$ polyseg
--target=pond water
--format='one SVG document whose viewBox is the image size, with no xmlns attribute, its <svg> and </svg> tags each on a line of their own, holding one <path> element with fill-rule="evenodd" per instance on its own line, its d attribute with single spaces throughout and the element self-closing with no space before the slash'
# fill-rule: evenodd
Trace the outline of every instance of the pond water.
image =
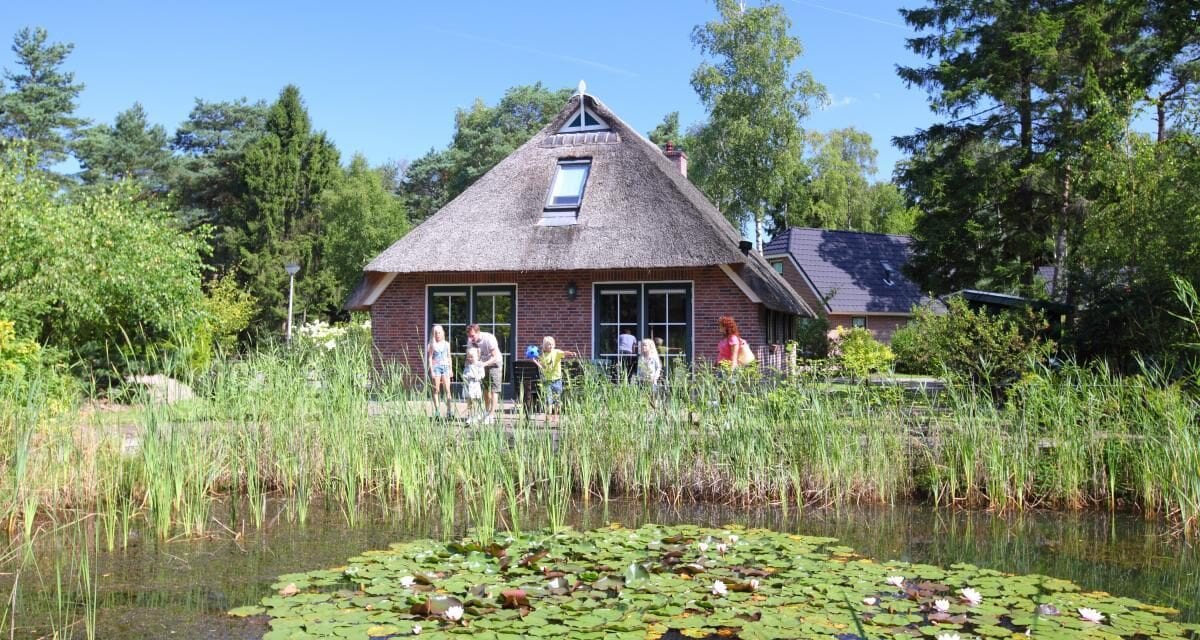
<svg viewBox="0 0 1200 640">
<path fill-rule="evenodd" d="M 1007 516 L 905 505 L 832 510 L 783 511 L 771 508 L 741 509 L 724 505 L 668 505 L 624 500 L 578 507 L 572 525 L 588 529 L 615 521 L 633 527 L 646 523 L 717 525 L 738 524 L 792 533 L 836 537 L 869 557 L 946 565 L 959 561 L 1013 573 L 1039 573 L 1074 581 L 1089 590 L 1099 590 L 1180 609 L 1182 621 L 1200 622 L 1200 550 L 1175 537 L 1166 526 L 1128 515 L 1035 513 Z M 267 630 L 262 620 L 229 619 L 223 612 L 237 606 L 255 603 L 270 592 L 270 585 L 279 574 L 336 566 L 360 551 L 385 547 L 392 541 L 440 535 L 437 524 L 412 523 L 379 514 L 349 528 L 338 512 L 312 508 L 308 525 L 301 527 L 279 520 L 260 531 L 248 530 L 238 537 L 222 529 L 209 539 L 160 541 L 152 537 L 136 536 L 125 551 L 93 553 L 90 559 L 98 576 L 97 637 L 109 639 L 159 637 L 247 639 L 260 637 Z M 39 638 L 53 631 L 45 619 L 56 610 L 54 558 L 70 554 L 63 539 L 41 544 L 36 571 L 27 565 L 22 571 L 15 615 L 8 613 L 18 638 Z M 13 568 L 0 566 L 0 583 L 6 595 L 12 592 Z M 69 630 L 83 638 L 82 622 Z"/>
</svg>

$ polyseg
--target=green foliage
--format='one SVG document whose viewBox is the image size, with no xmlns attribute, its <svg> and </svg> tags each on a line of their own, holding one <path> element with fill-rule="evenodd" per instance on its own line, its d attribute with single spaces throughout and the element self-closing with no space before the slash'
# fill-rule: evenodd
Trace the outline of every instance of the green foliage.
<svg viewBox="0 0 1200 640">
<path fill-rule="evenodd" d="M 678 147 L 682 146 L 683 135 L 680 128 L 679 111 L 668 113 L 662 120 L 647 136 L 650 141 L 661 148 L 665 147 L 668 142 L 672 142 Z"/>
<path fill-rule="evenodd" d="M 411 163 L 405 176 L 402 192 L 411 220 L 418 224 L 459 194 L 548 123 L 565 106 L 572 92 L 568 89 L 550 90 L 540 83 L 511 87 L 494 107 L 487 106 L 480 98 L 468 109 L 459 109 L 455 116 L 455 133 L 449 147 L 443 150 L 433 150 Z"/>
<path fill-rule="evenodd" d="M 222 219 L 233 214 L 242 197 L 243 187 L 238 171 L 246 147 L 264 134 L 268 105 L 264 102 L 249 103 L 244 99 L 227 102 L 208 102 L 198 98 L 186 121 L 176 130 L 171 146 L 180 155 L 171 182 L 171 191 L 184 221 L 192 226 L 202 223 L 218 225 Z M 218 238 L 211 260 L 222 269 L 230 269 L 237 259 L 236 247 L 229 246 Z"/>
<path fill-rule="evenodd" d="M 23 140 L 36 156 L 36 165 L 44 170 L 66 158 L 69 145 L 86 121 L 73 115 L 78 97 L 85 85 L 75 82 L 73 72 L 64 72 L 61 68 L 75 46 L 68 43 L 48 43 L 48 33 L 43 27 L 31 28 L 26 27 L 16 33 L 12 49 L 17 58 L 17 71 L 5 70 L 4 77 L 8 84 L 7 91 L 0 91 L 0 132 L 6 140 Z"/>
<path fill-rule="evenodd" d="M 86 183 L 109 182 L 122 179 L 134 179 L 151 191 L 164 191 L 167 187 L 168 175 L 173 164 L 173 157 L 169 148 L 166 130 L 160 125 L 151 125 L 141 104 L 136 102 L 131 108 L 118 114 L 113 126 L 99 125 L 86 130 L 75 146 L 76 153 L 84 170 L 82 176 Z"/>
<path fill-rule="evenodd" d="M 0 167 L 0 236 L 6 239 L 0 243 L 0 315 L 15 322 L 17 333 L 35 337 L 38 342 L 76 354 L 100 369 L 124 368 L 127 358 L 138 358 L 147 346 L 167 338 L 174 330 L 192 329 L 201 300 L 200 283 L 202 240 L 179 231 L 173 216 L 160 205 L 140 198 L 140 190 L 127 182 L 75 196 L 60 193 L 54 183 L 36 168 L 36 155 L 15 149 L 6 152 Z"/>
<path fill-rule="evenodd" d="M 1093 207 L 1094 164 L 1097 152 L 1119 141 L 1131 121 L 1135 107 L 1183 45 L 1176 31 L 1194 31 L 1194 23 L 1177 3 L 1114 3 L 1097 0 L 1063 3 L 996 3 L 983 0 L 933 0 L 924 7 L 900 11 L 908 24 L 922 34 L 907 41 L 911 51 L 930 60 L 928 66 L 900 67 L 901 79 L 928 92 L 931 106 L 944 120 L 897 142 L 913 156 L 898 169 L 899 180 L 925 213 L 914 228 L 913 276 L 926 289 L 939 294 L 974 285 L 1009 291 L 1033 286 L 1036 267 L 1055 263 L 1064 274 Z M 1054 283 L 1054 294 L 1070 303 L 1079 288 L 1068 279 Z"/>
<path fill-rule="evenodd" d="M 947 302 L 945 313 L 936 313 L 928 307 L 915 308 L 913 321 L 893 334 L 892 345 L 896 353 L 900 369 L 908 372 L 935 375 L 949 374 L 986 386 L 998 388 L 1039 367 L 1054 352 L 1054 343 L 1041 336 L 1047 325 L 1044 317 L 1031 309 L 993 313 L 983 309 L 972 309 L 962 298 L 954 297 Z"/>
<path fill-rule="evenodd" d="M 799 357 L 806 358 L 823 358 L 827 355 L 829 344 L 828 336 L 829 324 L 826 315 L 821 314 L 816 317 L 810 318 L 797 318 L 796 323 L 795 339 Z"/>
<path fill-rule="evenodd" d="M 320 195 L 339 178 L 338 152 L 323 132 L 314 132 L 297 87 L 287 86 L 269 110 L 264 134 L 247 146 L 238 168 L 244 195 L 222 220 L 221 242 L 230 253 L 235 252 L 239 282 L 259 304 L 255 320 L 263 328 L 282 327 L 287 314 L 289 276 L 284 269 L 286 262 L 295 261 L 301 265 L 300 278 L 304 284 L 296 289 L 295 306 L 297 313 L 318 315 L 336 312 L 343 300 L 337 299 L 333 277 L 323 269 L 320 238 L 324 230 L 319 212 Z"/>
<path fill-rule="evenodd" d="M 324 229 L 320 240 L 325 269 L 329 271 L 334 281 L 333 298 L 344 301 L 362 277 L 363 267 L 381 251 L 400 238 L 409 228 L 403 201 L 389 190 L 381 173 L 370 168 L 364 156 L 355 155 L 343 176 L 321 194 L 320 207 Z"/>
<path fill-rule="evenodd" d="M 231 274 L 211 279 L 203 301 L 203 315 L 200 333 L 206 335 L 218 349 L 228 354 L 235 353 L 238 337 L 249 328 L 256 307 L 255 301 L 250 294 L 239 288 L 235 278 Z"/>
<path fill-rule="evenodd" d="M 713 60 L 702 63 L 692 74 L 692 85 L 708 112 L 708 120 L 690 144 L 695 155 L 689 175 L 736 227 L 753 220 L 757 232 L 771 215 L 797 208 L 793 200 L 803 196 L 807 170 L 802 158 L 805 136 L 800 124 L 810 113 L 811 103 L 825 100 L 825 90 L 808 72 L 793 70 L 803 50 L 800 41 L 788 33 L 791 23 L 782 7 L 772 4 L 743 9 L 735 0 L 716 0 L 720 19 L 693 29 L 692 42 Z"/>
<path fill-rule="evenodd" d="M 896 359 L 890 347 L 875 340 L 871 332 L 864 328 L 855 328 L 839 327 L 828 332 L 829 344 L 829 354 L 842 371 L 856 379 L 865 379 L 872 373 L 885 373 Z"/>
<path fill-rule="evenodd" d="M 29 404 L 30 398 L 37 398 L 33 405 L 49 404 L 56 409 L 65 407 L 74 399 L 77 389 L 61 360 L 60 354 L 31 340 L 17 336 L 15 323 L 10 320 L 0 319 L 0 405 L 10 402 Z M 3 423 L 7 409 L 0 408 L 0 423 Z"/>
</svg>

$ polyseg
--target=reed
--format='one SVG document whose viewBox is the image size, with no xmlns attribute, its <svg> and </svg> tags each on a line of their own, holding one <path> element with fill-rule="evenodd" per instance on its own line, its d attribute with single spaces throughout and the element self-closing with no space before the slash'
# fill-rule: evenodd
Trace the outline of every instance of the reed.
<svg viewBox="0 0 1200 640">
<path fill-rule="evenodd" d="M 1200 511 L 1200 403 L 1188 386 L 1148 369 L 1143 375 L 1121 377 L 1099 366 L 1040 371 L 1016 383 L 998 403 L 988 385 L 952 384 L 939 395 L 914 394 L 876 385 L 843 384 L 816 374 L 783 379 L 745 374 L 721 380 L 704 370 L 677 379 L 653 402 L 645 390 L 591 374 L 572 380 L 561 420 L 550 425 L 523 413 L 509 426 L 483 427 L 427 418 L 421 391 L 402 387 L 395 371 L 373 372 L 368 345 L 349 343 L 335 350 L 266 348 L 234 360 L 219 360 L 191 382 L 198 399 L 167 406 L 144 397 L 114 418 L 46 409 L 35 393 L 0 389 L 0 506 L 10 529 L 31 539 L 41 524 L 71 509 L 96 514 L 101 543 L 110 548 L 126 545 L 131 522 L 143 518 L 161 538 L 208 534 L 215 500 L 246 504 L 229 528 L 266 526 L 268 498 L 279 498 L 285 520 L 303 525 L 315 500 L 342 514 L 349 525 L 359 523 L 363 499 L 379 502 L 405 517 L 440 517 L 446 536 L 464 525 L 489 538 L 505 518 L 514 530 L 526 512 L 544 510 L 553 526 L 563 526 L 575 503 L 631 496 L 647 502 L 715 501 L 741 505 L 780 504 L 787 508 L 924 499 L 937 504 L 1015 512 L 1033 507 L 1135 509 L 1177 522 L 1189 535 L 1197 533 Z M 131 429 L 138 446 L 126 446 Z"/>
</svg>

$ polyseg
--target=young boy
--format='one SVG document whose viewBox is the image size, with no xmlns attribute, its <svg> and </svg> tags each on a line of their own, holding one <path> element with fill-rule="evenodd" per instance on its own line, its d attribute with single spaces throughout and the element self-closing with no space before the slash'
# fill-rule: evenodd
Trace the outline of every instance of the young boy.
<svg viewBox="0 0 1200 640">
<path fill-rule="evenodd" d="M 467 423 L 473 423 L 479 420 L 482 414 L 482 381 L 485 375 L 484 367 L 480 361 L 480 350 L 475 347 L 469 347 L 466 351 L 462 376 L 464 381 L 464 387 L 463 392 L 467 410 Z"/>
<path fill-rule="evenodd" d="M 562 350 L 555 348 L 555 338 L 546 335 L 543 340 L 540 356 L 533 360 L 542 372 L 542 385 L 547 417 L 558 412 L 563 388 L 563 379 L 562 362 L 564 357 L 575 357 L 577 353 Z"/>
</svg>

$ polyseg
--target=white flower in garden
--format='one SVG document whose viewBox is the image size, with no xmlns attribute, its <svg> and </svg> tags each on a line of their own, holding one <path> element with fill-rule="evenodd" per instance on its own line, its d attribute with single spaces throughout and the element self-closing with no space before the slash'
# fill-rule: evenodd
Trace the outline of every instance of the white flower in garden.
<svg viewBox="0 0 1200 640">
<path fill-rule="evenodd" d="M 399 579 L 400 585 L 405 588 L 411 588 L 415 583 L 415 578 L 412 576 L 404 576 Z"/>
<path fill-rule="evenodd" d="M 760 585 L 760 581 L 756 578 L 751 578 L 749 581 L 749 585 L 752 590 L 758 590 Z"/>
<path fill-rule="evenodd" d="M 955 633 L 944 633 L 936 635 L 936 640 L 960 640 L 960 636 Z"/>
<path fill-rule="evenodd" d="M 733 534 L 729 536 L 729 540 L 731 544 L 735 544 L 738 542 L 739 538 L 736 534 Z"/>
<path fill-rule="evenodd" d="M 417 624 L 413 626 L 412 630 L 412 634 L 414 635 L 418 635 L 421 633 L 422 629 L 421 625 Z"/>
<path fill-rule="evenodd" d="M 721 554 L 725 554 L 728 550 L 728 545 L 724 543 L 716 543 L 716 550 Z"/>
<path fill-rule="evenodd" d="M 968 587 L 961 589 L 960 592 L 963 600 L 973 606 L 978 605 L 982 602 L 983 597 L 976 589 Z"/>
<path fill-rule="evenodd" d="M 333 350 L 336 346 L 336 340 L 331 339 L 326 341 L 323 345 L 326 350 Z"/>
<path fill-rule="evenodd" d="M 367 319 L 362 323 L 361 327 L 365 329 L 371 329 L 372 325 L 370 319 Z"/>
<path fill-rule="evenodd" d="M 708 548 L 708 544 L 703 542 L 701 542 L 697 545 L 701 553 L 707 552 Z"/>
<path fill-rule="evenodd" d="M 464 612 L 463 607 L 455 605 L 448 608 L 444 614 L 446 619 L 452 622 L 458 621 L 462 619 Z"/>
<path fill-rule="evenodd" d="M 887 583 L 896 587 L 902 587 L 906 579 L 902 576 L 891 576 L 886 579 Z"/>
<path fill-rule="evenodd" d="M 725 596 L 728 590 L 724 582 L 720 580 L 717 580 L 713 583 L 711 591 L 713 595 L 721 596 Z"/>
<path fill-rule="evenodd" d="M 1084 607 L 1077 610 L 1083 620 L 1095 623 L 1100 623 L 1106 618 L 1102 613 L 1094 609 Z"/>
<path fill-rule="evenodd" d="M 938 599 L 934 601 L 933 605 L 936 611 L 940 613 L 944 613 L 948 612 L 950 608 L 950 604 L 948 600 L 944 599 Z"/>
<path fill-rule="evenodd" d="M 875 597 L 871 597 L 869 596 L 863 599 L 863 604 L 870 606 L 875 605 L 879 600 Z"/>
</svg>

